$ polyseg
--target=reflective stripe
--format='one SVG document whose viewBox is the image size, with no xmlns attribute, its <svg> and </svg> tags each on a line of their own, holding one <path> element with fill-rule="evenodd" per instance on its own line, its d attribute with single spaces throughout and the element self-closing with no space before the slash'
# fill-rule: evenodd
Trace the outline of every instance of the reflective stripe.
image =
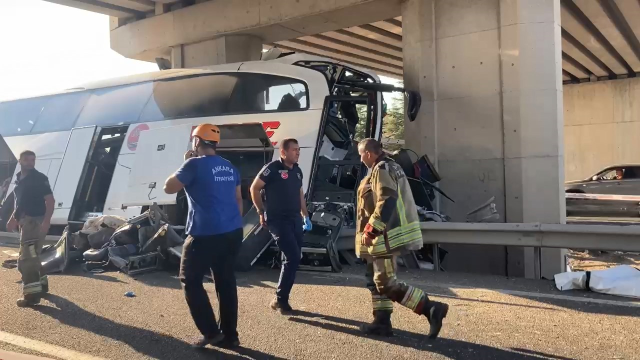
<svg viewBox="0 0 640 360">
<path fill-rule="evenodd" d="M 29 245 L 28 248 L 29 253 L 31 258 L 33 258 L 37 257 L 37 253 L 36 250 L 35 245 Z"/>
<path fill-rule="evenodd" d="M 405 296 L 401 302 L 401 304 L 415 312 L 416 309 L 423 297 L 424 293 L 421 289 L 413 287 L 414 286 L 410 286 L 405 295 Z"/>
<path fill-rule="evenodd" d="M 401 226 L 408 223 L 407 222 L 405 205 L 401 193 L 398 188 L 397 194 L 398 192 L 398 196 L 396 204 L 397 211 L 400 221 Z"/>
<path fill-rule="evenodd" d="M 42 291 L 42 286 L 40 282 L 35 282 L 37 283 L 31 283 L 23 285 L 23 294 L 26 295 L 34 294 L 43 292 Z"/>
<path fill-rule="evenodd" d="M 388 232 L 389 248 L 392 250 L 416 241 L 422 242 L 422 234 L 419 221 L 394 229 Z M 382 236 L 379 236 L 374 242 L 373 246 L 367 249 L 370 255 L 380 255 L 388 252 Z"/>
<path fill-rule="evenodd" d="M 383 222 L 376 219 L 372 216 L 369 220 L 369 222 L 367 222 L 377 230 L 380 231 L 384 231 L 386 224 Z"/>
<path fill-rule="evenodd" d="M 389 299 L 385 297 L 384 298 L 378 299 L 372 299 L 372 306 L 373 310 L 393 310 L 393 302 Z"/>
</svg>

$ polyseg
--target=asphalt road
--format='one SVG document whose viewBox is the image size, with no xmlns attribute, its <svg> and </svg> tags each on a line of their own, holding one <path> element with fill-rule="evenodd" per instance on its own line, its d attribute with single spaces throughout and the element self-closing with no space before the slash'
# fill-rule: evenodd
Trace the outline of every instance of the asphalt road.
<svg viewBox="0 0 640 360">
<path fill-rule="evenodd" d="M 0 269 L 0 350 L 44 356 L 55 359 L 281 359 L 506 359 L 640 359 L 640 304 L 625 299 L 584 292 L 558 292 L 551 282 L 460 274 L 445 274 L 426 271 L 401 273 L 401 278 L 424 288 L 437 300 L 447 302 L 451 307 L 439 340 L 427 340 L 428 323 L 425 319 L 397 306 L 392 319 L 396 335 L 392 338 L 370 338 L 359 335 L 358 326 L 371 320 L 370 299 L 359 269 L 349 269 L 340 274 L 300 273 L 292 295 L 292 305 L 301 311 L 293 316 L 282 316 L 268 309 L 278 275 L 277 271 L 264 269 L 238 274 L 240 308 L 239 331 L 243 347 L 237 351 L 193 351 L 188 344 L 197 334 L 174 272 L 155 272 L 132 278 L 121 273 L 87 274 L 75 266 L 68 274 L 50 276 L 51 294 L 35 309 L 19 309 L 14 304 L 20 293 L 20 279 L 17 270 Z M 1 251 L 14 248 L 0 248 L 0 262 L 8 257 Z M 204 287 L 214 295 L 214 284 L 208 283 Z M 126 291 L 134 291 L 136 298 L 124 297 Z"/>
</svg>

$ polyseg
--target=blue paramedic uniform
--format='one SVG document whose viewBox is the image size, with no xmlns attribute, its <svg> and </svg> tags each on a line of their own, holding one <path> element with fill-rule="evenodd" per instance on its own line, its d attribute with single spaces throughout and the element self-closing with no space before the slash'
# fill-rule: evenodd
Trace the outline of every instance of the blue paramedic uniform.
<svg viewBox="0 0 640 360">
<path fill-rule="evenodd" d="M 303 234 L 303 219 L 301 213 L 300 191 L 303 183 L 303 174 L 298 165 L 294 164 L 292 168 L 287 167 L 282 159 L 266 164 L 261 171 L 259 177 L 265 184 L 264 189 L 266 200 L 267 225 L 279 248 L 283 253 L 285 258 L 282 265 L 281 272 L 276 294 L 279 303 L 288 303 L 290 293 L 295 281 L 296 272 L 300 263 Z"/>
</svg>

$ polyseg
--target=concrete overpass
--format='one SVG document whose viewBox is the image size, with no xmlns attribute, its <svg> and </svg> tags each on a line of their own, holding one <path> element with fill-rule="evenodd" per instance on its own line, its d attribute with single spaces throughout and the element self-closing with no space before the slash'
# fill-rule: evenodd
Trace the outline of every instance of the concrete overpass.
<svg viewBox="0 0 640 360">
<path fill-rule="evenodd" d="M 564 183 L 565 175 L 565 152 L 594 168 L 593 154 L 582 155 L 581 149 L 600 142 L 581 136 L 587 130 L 597 137 L 601 120 L 594 119 L 595 110 L 585 113 L 584 108 L 599 108 L 599 93 L 588 87 L 592 84 L 619 82 L 629 90 L 640 67 L 640 16 L 640 4 L 635 0 L 314 0 L 48 0 L 52 2 L 111 15 L 111 48 L 126 57 L 149 61 L 159 58 L 169 59 L 175 68 L 193 67 L 259 59 L 263 47 L 277 46 L 283 49 L 331 57 L 376 70 L 381 74 L 404 79 L 405 87 L 422 93 L 422 108 L 417 120 L 406 124 L 406 145 L 417 152 L 428 154 L 439 167 L 445 191 L 456 196 L 457 204 L 443 202 L 440 209 L 457 220 L 463 220 L 465 212 L 494 195 L 500 212 L 507 222 L 565 223 Z M 453 269 L 531 275 L 532 249 L 498 247 L 491 249 L 483 247 L 466 251 L 451 251 Z M 563 268 L 561 251 L 544 248 L 542 274 L 547 277 Z M 634 107 L 611 89 L 610 104 L 633 114 Z M 563 107 L 563 90 L 571 92 L 572 103 Z M 564 117 L 571 119 L 572 131 L 567 131 Z M 629 115 L 627 119 L 634 125 L 640 116 Z M 482 257 L 484 265 L 478 268 L 478 256 Z M 613 115 L 609 115 L 611 124 L 619 120 Z M 609 147 L 606 151 L 614 153 L 617 147 Z M 562 86 L 583 81 L 587 84 Z"/>
<path fill-rule="evenodd" d="M 209 36 L 221 35 L 236 32 L 245 34 L 254 33 L 263 40 L 265 47 L 277 46 L 287 50 L 331 57 L 373 69 L 382 74 L 396 78 L 402 78 L 403 66 L 402 44 L 403 38 L 403 26 L 399 1 L 373 1 L 378 4 L 359 8 L 351 6 L 372 1 L 345 1 L 326 13 L 310 21 L 297 22 L 293 19 L 299 17 L 292 12 L 289 24 L 279 24 L 265 31 L 264 26 L 256 26 L 256 31 L 245 29 L 246 25 L 256 24 L 255 19 L 248 19 L 247 23 L 220 25 L 218 17 L 209 25 L 217 28 Z M 565 84 L 633 77 L 640 72 L 640 2 L 633 0 L 561 0 L 562 75 Z M 192 19 L 190 14 L 200 13 L 204 17 L 218 10 L 224 10 L 226 21 L 235 22 L 235 15 L 245 18 L 251 18 L 252 11 L 228 14 L 229 8 L 225 1 L 203 1 L 157 0 L 48 0 L 54 2 L 108 15 L 112 17 L 113 48 L 125 56 L 142 60 L 153 61 L 155 57 L 170 57 L 171 48 L 191 40 L 201 41 L 201 35 L 178 34 Z M 135 46 L 141 39 L 131 33 L 142 29 L 162 28 L 155 36 L 163 38 L 155 41 L 148 38 L 143 40 L 150 42 L 145 46 Z M 452 1 L 451 11 L 458 7 L 491 6 L 496 1 Z M 288 15 L 276 9 L 272 14 L 260 14 L 261 20 Z M 244 1 L 242 8 L 251 9 L 252 1 Z M 196 24 L 191 24 L 190 33 L 199 31 Z M 314 11 L 313 7 L 297 5 L 301 9 Z M 308 3 L 304 1 L 292 1 L 291 5 Z M 206 31 L 207 24 L 201 23 L 202 31 Z M 316 5 L 317 13 L 322 13 L 322 8 Z M 369 23 L 361 24 L 368 19 L 377 19 Z M 335 17 L 339 11 L 343 18 Z M 281 5 L 280 10 L 289 6 Z M 157 17 L 153 20 L 140 21 Z"/>
</svg>

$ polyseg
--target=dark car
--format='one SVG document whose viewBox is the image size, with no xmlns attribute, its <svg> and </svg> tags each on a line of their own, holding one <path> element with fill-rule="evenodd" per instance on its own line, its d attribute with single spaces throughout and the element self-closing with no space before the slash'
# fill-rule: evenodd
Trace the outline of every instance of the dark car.
<svg viewBox="0 0 640 360">
<path fill-rule="evenodd" d="M 567 216 L 588 216 L 617 218 L 620 217 L 640 217 L 640 165 L 618 165 L 609 167 L 584 180 L 565 182 Z"/>
</svg>

